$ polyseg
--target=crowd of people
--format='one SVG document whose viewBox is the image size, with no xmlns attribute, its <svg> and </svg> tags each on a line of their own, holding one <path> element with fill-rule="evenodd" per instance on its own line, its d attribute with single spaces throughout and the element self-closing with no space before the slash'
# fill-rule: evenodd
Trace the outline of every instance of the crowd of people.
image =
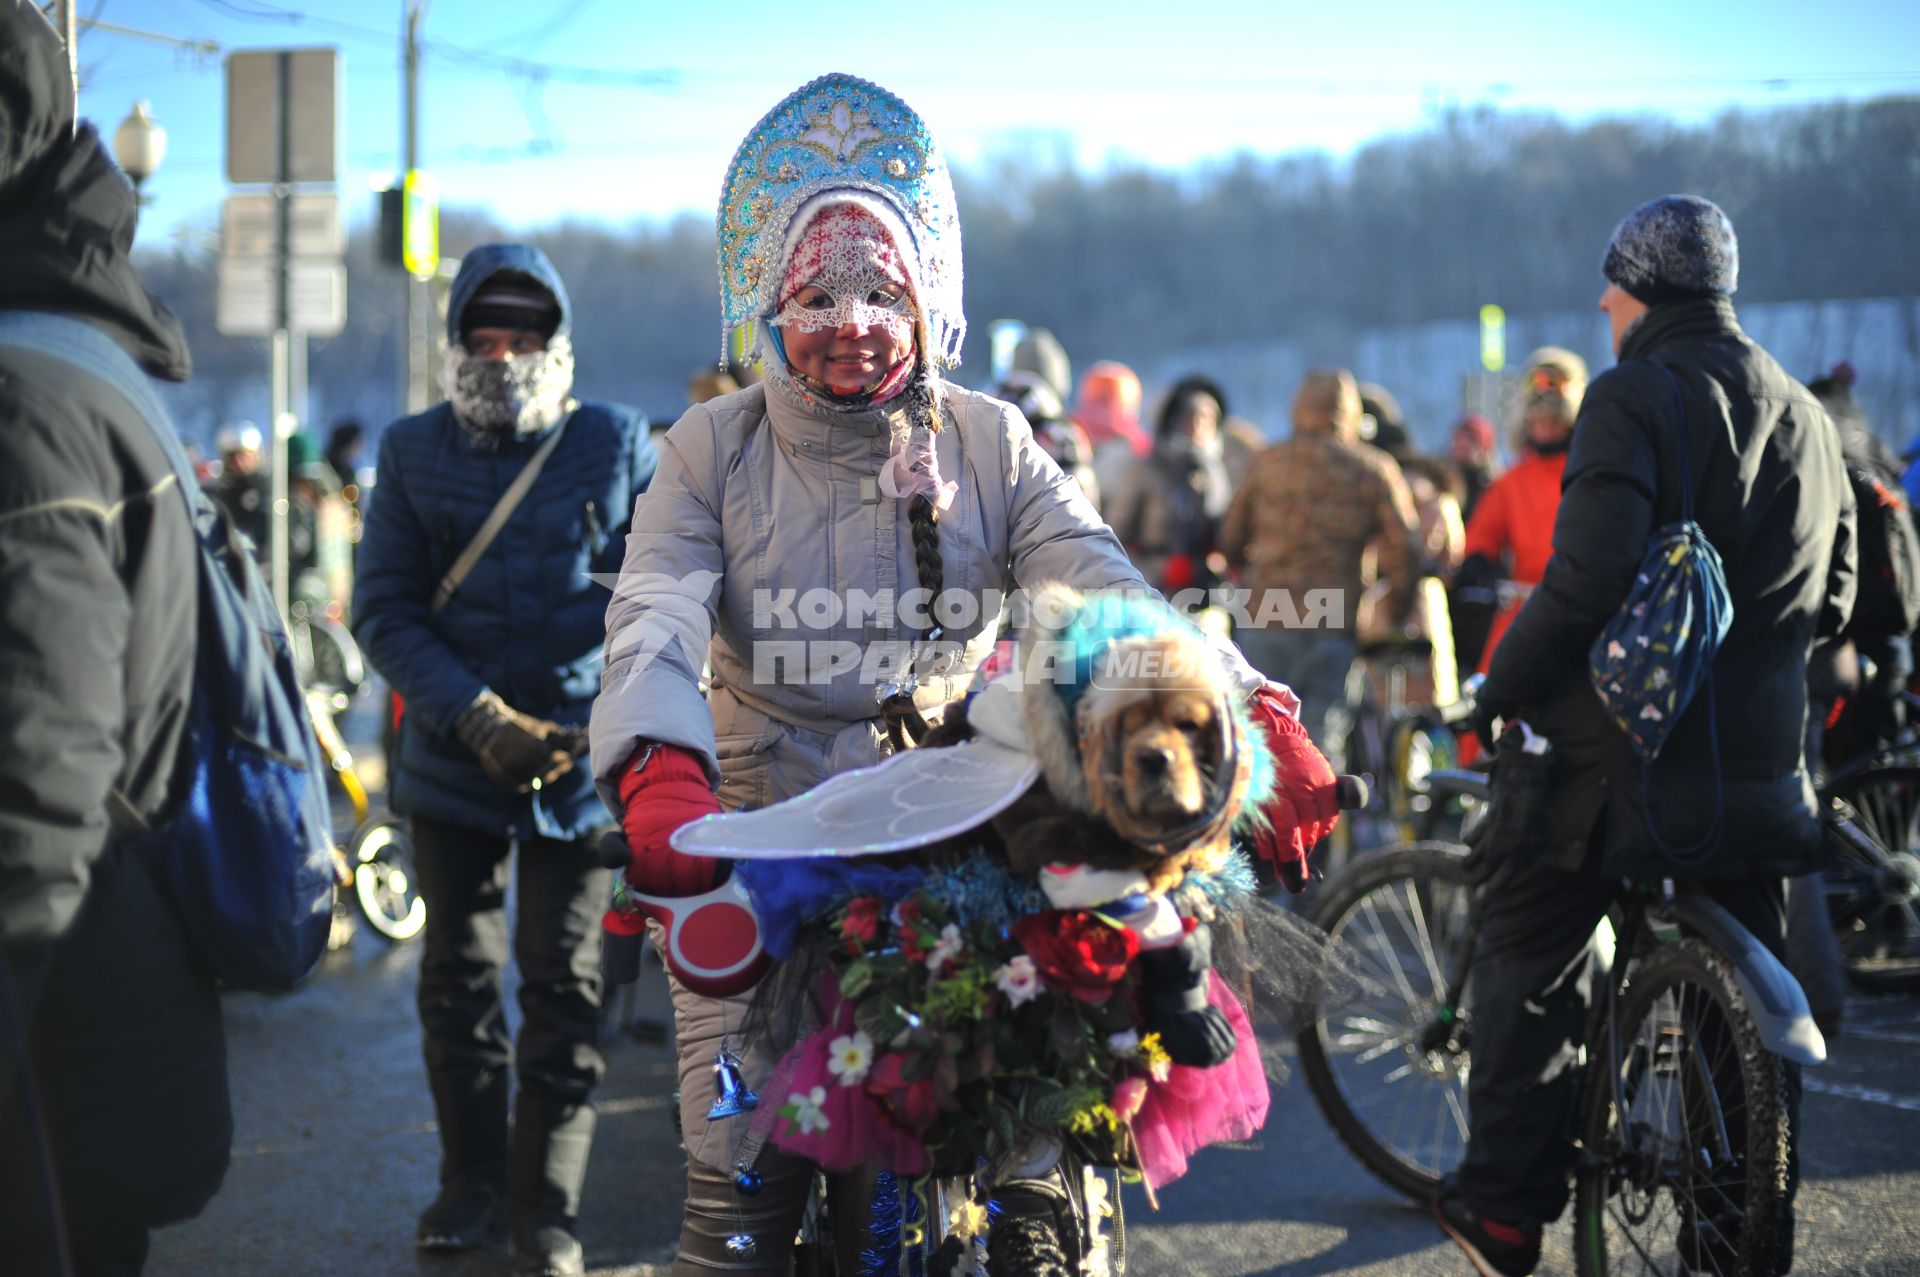
<svg viewBox="0 0 1920 1277">
<path fill-rule="evenodd" d="M 1494 422 L 1462 417 L 1441 456 L 1422 455 L 1391 393 L 1334 367 L 1304 377 L 1278 440 L 1232 416 L 1226 388 L 1194 374 L 1147 398 L 1125 365 L 1097 362 L 1075 384 L 1059 341 L 1034 328 L 990 393 L 951 380 L 963 339 L 960 222 L 941 149 L 913 110 L 876 85 L 833 75 L 797 89 L 750 132 L 729 167 L 718 227 L 723 323 L 744 331 L 759 375 L 716 384 L 663 436 L 630 407 L 576 398 L 566 284 L 535 248 L 492 244 L 468 253 L 450 294 L 443 403 L 384 429 L 352 587 L 352 623 L 372 663 L 404 701 L 389 801 L 410 822 L 427 918 L 418 999 L 441 1171 L 413 1240 L 425 1251 L 465 1251 L 505 1232 L 518 1274 L 583 1272 L 577 1213 L 594 1127 L 601 928 L 611 880 L 592 844 L 613 823 L 631 848 L 624 883 L 651 896 L 692 897 L 719 883 L 725 864 L 676 851 L 672 834 L 703 814 L 770 805 L 912 745 L 997 647 L 1005 592 L 1042 583 L 1159 592 L 1211 628 L 1228 678 L 1271 731 L 1327 734 L 1361 641 L 1445 628 L 1459 669 L 1485 671 L 1476 725 L 1527 717 L 1559 749 L 1550 832 L 1490 897 L 1476 972 L 1490 1016 L 1474 1042 L 1472 1145 L 1435 1213 L 1482 1273 L 1526 1274 L 1565 1198 L 1565 1110 L 1588 984 L 1567 978 L 1622 872 L 1670 873 L 1644 835 L 1640 775 L 1578 658 L 1627 594 L 1648 535 L 1689 507 L 1724 559 L 1736 619 L 1718 657 L 1719 707 L 1687 711 L 1651 783 L 1652 800 L 1684 827 L 1701 814 L 1685 795 L 1723 789 L 1727 832 L 1701 878 L 1772 949 L 1784 945 L 1781 875 L 1801 866 L 1817 827 L 1805 756 L 1809 654 L 1817 640 L 1871 645 L 1879 668 L 1897 672 L 1904 635 L 1853 631 L 1855 496 L 1828 411 L 1739 330 L 1733 226 L 1704 198 L 1672 195 L 1629 212 L 1605 248 L 1602 299 L 1619 365 L 1594 378 L 1571 351 L 1537 350 L 1523 369 L 1505 472 Z M 231 1127 L 217 989 L 192 964 L 153 866 L 128 853 L 130 831 L 160 825 L 174 805 L 195 621 L 180 590 L 190 529 L 139 408 L 0 335 L 0 722 L 0 1253 L 93 1273 L 138 1273 L 151 1229 L 200 1211 L 225 1175 Z M 157 378 L 184 379 L 191 364 L 178 326 L 132 271 L 133 194 L 75 110 L 64 50 L 33 4 L 0 3 L 0 312 L 57 311 L 98 327 Z M 676 1272 L 774 1272 L 806 1204 L 814 1170 L 710 1113 L 724 1047 L 752 1086 L 772 1067 L 741 996 L 714 997 L 673 981 L 687 1183 Z M 935 631 L 902 608 L 818 625 L 768 598 L 912 593 L 976 601 Z M 239 529 L 265 544 L 257 436 L 233 438 L 212 488 Z M 343 497 L 357 436 L 289 463 L 315 509 Z M 766 647 L 829 641 L 887 661 L 829 659 L 769 677 Z M 508 956 L 520 965 L 523 1026 L 510 1040 L 500 999 Z M 1323 826 L 1300 809 L 1275 810 L 1278 845 Z M 1265 850 L 1289 887 L 1306 883 L 1300 860 Z"/>
</svg>

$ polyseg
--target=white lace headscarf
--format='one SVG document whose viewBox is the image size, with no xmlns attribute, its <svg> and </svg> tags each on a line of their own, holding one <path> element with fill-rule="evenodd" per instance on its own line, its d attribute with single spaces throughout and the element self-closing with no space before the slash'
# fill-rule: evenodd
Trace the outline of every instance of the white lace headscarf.
<svg viewBox="0 0 1920 1277">
<path fill-rule="evenodd" d="M 941 475 L 931 435 L 939 429 L 938 382 L 924 353 L 928 325 L 914 285 L 912 261 L 899 247 L 912 241 L 885 202 L 854 191 L 825 192 L 801 207 L 784 241 L 779 302 L 763 328 L 762 351 L 768 379 L 804 402 L 836 412 L 856 412 L 884 406 L 903 396 L 905 412 L 893 435 L 891 455 L 877 480 L 886 496 L 902 500 L 925 494 L 939 511 L 949 506 L 958 486 Z M 792 368 L 785 355 L 783 333 L 820 331 L 851 324 L 888 331 L 903 358 L 852 396 L 826 386 Z M 806 299 L 821 304 L 803 305 L 801 294 L 810 288 L 826 295 Z"/>
</svg>

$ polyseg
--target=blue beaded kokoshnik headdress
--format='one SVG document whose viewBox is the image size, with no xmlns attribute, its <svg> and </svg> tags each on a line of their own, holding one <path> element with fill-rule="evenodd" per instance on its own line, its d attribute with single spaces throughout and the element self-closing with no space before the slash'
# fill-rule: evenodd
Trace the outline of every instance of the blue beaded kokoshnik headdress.
<svg viewBox="0 0 1920 1277">
<path fill-rule="evenodd" d="M 898 97 L 876 84 L 836 72 L 813 80 L 783 99 L 756 124 L 733 155 L 723 188 L 716 228 L 724 333 L 769 316 L 776 310 L 792 222 L 803 205 L 821 193 L 842 190 L 876 196 L 896 212 L 913 242 L 900 244 L 927 327 L 928 355 L 944 367 L 958 364 L 964 333 L 960 229 L 951 179 L 943 153 L 918 115 Z"/>
</svg>

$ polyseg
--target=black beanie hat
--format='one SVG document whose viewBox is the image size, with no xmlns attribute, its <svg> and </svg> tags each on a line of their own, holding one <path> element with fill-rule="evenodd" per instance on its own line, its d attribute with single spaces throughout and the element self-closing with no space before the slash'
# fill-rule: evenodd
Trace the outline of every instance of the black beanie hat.
<svg viewBox="0 0 1920 1277">
<path fill-rule="evenodd" d="M 1737 287 L 1738 259 L 1737 241 L 1731 222 L 1720 208 L 1704 198 L 1688 195 L 1669 195 L 1650 201 L 1627 215 L 1615 230 L 1602 263 L 1602 276 L 1648 306 L 1685 298 L 1732 294 Z"/>
<path fill-rule="evenodd" d="M 494 328 L 536 331 L 549 340 L 557 330 L 561 316 L 558 300 L 548 288 L 528 274 L 516 271 L 498 271 L 482 282 L 461 313 L 460 330 L 463 338 L 475 328 Z"/>
</svg>

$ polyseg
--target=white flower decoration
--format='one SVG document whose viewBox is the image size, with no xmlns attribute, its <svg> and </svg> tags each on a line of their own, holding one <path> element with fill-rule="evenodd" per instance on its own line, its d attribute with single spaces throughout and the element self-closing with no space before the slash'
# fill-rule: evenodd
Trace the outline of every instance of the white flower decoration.
<svg viewBox="0 0 1920 1277">
<path fill-rule="evenodd" d="M 869 1035 L 857 1029 L 853 1034 L 836 1037 L 829 1046 L 828 1070 L 838 1081 L 841 1086 L 853 1086 L 863 1081 L 869 1070 L 874 1056 L 874 1045 Z"/>
<path fill-rule="evenodd" d="M 1109 1035 L 1107 1044 L 1111 1053 L 1117 1057 L 1129 1056 L 1137 1052 L 1140 1046 L 1140 1037 L 1137 1030 L 1129 1029 Z"/>
<path fill-rule="evenodd" d="M 1036 969 L 1030 957 L 1020 953 L 995 971 L 995 984 L 1006 997 L 1012 1006 L 1017 1007 L 1035 999 L 1040 994 L 1040 985 Z"/>
<path fill-rule="evenodd" d="M 963 940 L 956 924 L 948 923 L 942 930 L 933 948 L 927 953 L 925 960 L 928 970 L 937 976 L 947 961 L 957 956 L 963 948 Z"/>
<path fill-rule="evenodd" d="M 815 1086 L 807 1093 L 794 1092 L 789 1095 L 789 1104 L 793 1109 L 792 1119 L 800 1134 L 805 1135 L 828 1130 L 830 1122 L 822 1109 L 827 1096 L 825 1087 Z"/>
</svg>

